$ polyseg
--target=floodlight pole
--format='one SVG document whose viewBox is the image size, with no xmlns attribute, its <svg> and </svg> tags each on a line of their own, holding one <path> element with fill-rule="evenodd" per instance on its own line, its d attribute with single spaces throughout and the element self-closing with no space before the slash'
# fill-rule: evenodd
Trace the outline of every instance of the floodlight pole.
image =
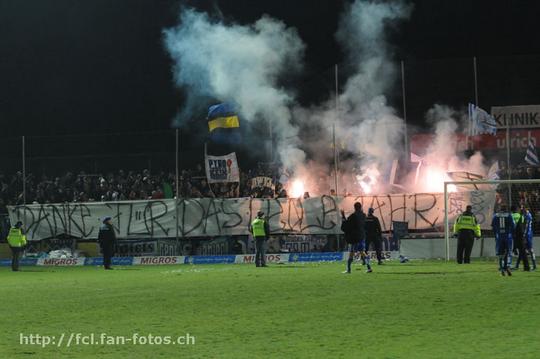
<svg viewBox="0 0 540 359">
<path fill-rule="evenodd" d="M 22 139 L 22 182 L 23 200 L 23 204 L 26 205 L 26 164 L 25 141 L 25 137 L 23 134 Z"/>
<path fill-rule="evenodd" d="M 179 129 L 177 128 L 175 132 L 175 206 L 176 228 L 176 235 L 175 233 L 177 249 L 176 250 L 177 254 L 179 254 L 179 221 L 178 202 L 180 197 L 179 194 Z"/>
<path fill-rule="evenodd" d="M 511 176 L 510 159 L 510 149 L 511 147 L 509 129 L 509 124 L 507 121 L 506 126 L 506 137 L 507 157 L 507 176 L 508 180 L 511 180 Z M 512 205 L 512 193 L 511 186 L 508 186 L 508 193 L 509 209 Z"/>
<path fill-rule="evenodd" d="M 337 157 L 336 134 L 336 123 L 339 118 L 339 97 L 338 90 L 339 92 L 338 85 L 338 66 L 336 63 L 335 68 L 335 107 L 336 113 L 334 122 L 332 128 L 333 144 L 334 156 L 334 178 L 336 195 L 339 195 L 338 186 L 338 170 Z"/>
<path fill-rule="evenodd" d="M 446 261 L 448 262 L 450 258 L 449 249 L 449 228 L 448 207 L 448 182 L 444 182 L 444 209 L 445 213 L 444 217 L 445 235 L 445 249 Z"/>
<path fill-rule="evenodd" d="M 339 93 L 338 70 L 338 63 L 335 66 L 335 113 L 336 111 L 335 119 L 332 126 L 332 132 L 333 140 L 334 174 L 335 190 L 336 196 L 339 200 L 338 179 L 338 153 L 336 143 L 336 131 L 335 127 L 337 122 L 339 118 Z M 340 249 L 340 237 L 339 228 L 340 227 L 336 226 L 336 241 L 337 241 L 336 245 L 338 250 Z M 337 216 L 339 219 L 339 212 Z"/>
</svg>

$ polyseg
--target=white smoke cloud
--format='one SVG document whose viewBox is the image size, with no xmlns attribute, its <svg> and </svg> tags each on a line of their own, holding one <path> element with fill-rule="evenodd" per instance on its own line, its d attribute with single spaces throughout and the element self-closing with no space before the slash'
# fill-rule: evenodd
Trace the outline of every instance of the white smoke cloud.
<svg viewBox="0 0 540 359">
<path fill-rule="evenodd" d="M 349 76 L 338 95 L 339 114 L 336 110 L 334 97 L 323 103 L 309 108 L 299 106 L 293 92 L 280 86 L 280 79 L 289 74 L 302 70 L 302 60 L 305 47 L 295 29 L 286 27 L 283 22 L 264 16 L 251 25 L 227 24 L 221 20 L 213 20 L 206 14 L 189 9 L 182 10 L 179 26 L 165 30 L 165 44 L 175 63 L 174 78 L 179 86 L 188 88 L 188 100 L 185 109 L 186 115 L 193 108 L 193 104 L 211 98 L 238 103 L 242 119 L 249 121 L 261 119 L 271 122 L 280 159 L 284 167 L 294 171 L 312 194 L 328 193 L 329 188 L 335 188 L 334 179 L 328 175 L 332 169 L 333 154 L 332 139 L 332 124 L 336 124 L 336 147 L 354 154 L 341 162 L 340 193 L 349 192 L 359 194 L 368 183 L 372 193 L 387 191 L 388 187 L 382 186 L 393 160 L 404 157 L 403 144 L 405 123 L 388 104 L 385 95 L 399 79 L 396 64 L 386 37 L 388 28 L 409 17 L 413 7 L 400 1 L 384 2 L 357 0 L 348 6 L 342 15 L 336 37 L 346 52 Z M 437 133 L 435 141 L 425 150 L 429 161 L 439 171 L 467 171 L 482 165 L 482 156 L 477 154 L 467 160 L 456 155 L 454 143 L 459 115 L 446 107 L 437 105 L 427 114 Z M 425 191 L 427 187 L 417 184 L 416 191 Z M 363 186 L 359 183 L 359 177 L 364 181 Z"/>
<path fill-rule="evenodd" d="M 415 184 L 413 173 L 409 174 L 409 187 L 418 192 L 441 192 L 444 188 L 443 182 L 455 180 L 448 175 L 448 172 L 467 172 L 483 176 L 487 175 L 487 169 L 484 163 L 484 159 L 481 153 L 477 152 L 468 158 L 458 153 L 457 148 L 457 144 L 458 140 L 457 133 L 464 127 L 459 125 L 465 123 L 466 119 L 466 114 L 444 105 L 436 104 L 426 113 L 426 121 L 433 127 L 434 137 L 430 143 L 425 143 L 425 149 L 423 153 L 418 153 L 424 160 L 419 179 Z"/>
<path fill-rule="evenodd" d="M 367 1 L 355 1 L 345 13 L 336 36 L 339 41 L 347 50 L 348 62 L 352 64 L 355 73 L 347 80 L 344 90 L 339 99 L 341 109 L 340 118 L 343 124 L 340 128 L 340 136 L 349 138 L 348 145 L 350 149 L 367 157 L 363 165 L 369 167 L 374 164 L 381 166 L 387 165 L 402 152 L 399 145 L 403 139 L 404 121 L 395 115 L 394 109 L 388 106 L 384 94 L 397 79 L 395 62 L 391 61 L 391 55 L 385 35 L 385 31 L 388 26 L 396 21 L 405 19 L 409 16 L 411 8 L 400 2 L 382 3 Z"/>
<path fill-rule="evenodd" d="M 206 14 L 190 9 L 184 9 L 181 14 L 179 25 L 164 31 L 166 47 L 174 61 L 174 79 L 179 86 L 188 88 L 187 113 L 199 99 L 208 97 L 236 103 L 243 120 L 251 121 L 262 119 L 272 122 L 272 128 L 277 140 L 282 161 L 291 163 L 303 161 L 305 155 L 298 147 L 298 128 L 292 124 L 290 107 L 295 101 L 292 93 L 279 86 L 279 80 L 286 74 L 300 71 L 302 64 L 304 46 L 295 29 L 286 27 L 283 22 L 264 16 L 252 25 L 226 24 L 222 21 L 214 21 Z"/>
<path fill-rule="evenodd" d="M 436 104 L 427 112 L 426 118 L 434 127 L 435 137 L 432 143 L 427 147 L 426 154 L 426 158 L 429 163 L 437 164 L 439 167 L 444 168 L 449 172 L 460 171 L 465 171 L 481 175 L 486 175 L 487 169 L 483 163 L 484 159 L 481 153 L 477 152 L 468 158 L 459 155 L 456 150 L 457 146 L 457 134 L 460 129 L 459 123 L 463 123 L 467 120 L 465 113 L 457 111 L 447 106 Z"/>
<path fill-rule="evenodd" d="M 336 37 L 345 50 L 351 74 L 343 87 L 343 91 L 338 95 L 339 113 L 336 112 L 334 99 L 330 99 L 324 104 L 308 109 L 297 110 L 295 114 L 304 123 L 310 122 L 310 126 L 318 126 L 320 131 L 318 140 L 306 144 L 309 154 L 316 157 L 320 163 L 328 162 L 332 157 L 332 136 L 331 125 L 338 118 L 336 125 L 337 148 L 344 148 L 354 154 L 354 158 L 341 163 L 341 167 L 345 173 L 340 179 L 341 189 L 358 194 L 363 186 L 356 179 L 370 176 L 372 183 L 378 182 L 378 190 L 383 190 L 380 185 L 386 178 L 382 179 L 383 173 L 388 173 L 393 160 L 402 156 L 405 123 L 396 114 L 394 109 L 388 105 L 384 94 L 396 80 L 396 70 L 385 35 L 385 30 L 390 25 L 409 16 L 412 8 L 400 2 L 384 3 L 357 0 L 347 8 L 342 16 Z M 350 171 L 359 172 L 360 176 L 352 175 Z"/>
</svg>

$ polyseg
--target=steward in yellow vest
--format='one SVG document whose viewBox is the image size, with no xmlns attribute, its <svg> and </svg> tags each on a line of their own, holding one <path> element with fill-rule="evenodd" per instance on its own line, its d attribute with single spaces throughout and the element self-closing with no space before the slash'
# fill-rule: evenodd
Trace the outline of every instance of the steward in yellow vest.
<svg viewBox="0 0 540 359">
<path fill-rule="evenodd" d="M 266 255 L 265 251 L 266 241 L 268 237 L 269 233 L 269 227 L 268 223 L 264 217 L 264 212 L 259 211 L 256 218 L 252 222 L 249 229 L 253 236 L 255 243 L 255 248 L 256 252 L 255 257 L 255 261 L 256 267 L 266 267 Z"/>
<path fill-rule="evenodd" d="M 458 216 L 454 225 L 454 235 L 457 235 L 458 239 L 456 260 L 458 264 L 466 263 L 470 263 L 470 258 L 474 242 L 474 238 L 481 238 L 481 230 L 476 218 L 472 212 L 472 206 L 468 205 L 465 212 Z"/>
<path fill-rule="evenodd" d="M 7 237 L 7 241 L 9 245 L 12 252 L 12 271 L 19 271 L 19 260 L 27 242 L 26 237 L 22 230 L 22 222 L 18 221 L 10 230 Z"/>
</svg>

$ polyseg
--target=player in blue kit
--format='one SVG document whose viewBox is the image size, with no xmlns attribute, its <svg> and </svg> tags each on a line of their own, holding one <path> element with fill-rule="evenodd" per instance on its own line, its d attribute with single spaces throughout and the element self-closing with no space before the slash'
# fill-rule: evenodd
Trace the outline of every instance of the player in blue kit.
<svg viewBox="0 0 540 359">
<path fill-rule="evenodd" d="M 523 209 L 524 213 L 523 215 L 525 222 L 524 238 L 525 246 L 527 253 L 530 257 L 532 266 L 531 270 L 536 270 L 536 259 L 533 248 L 533 220 L 532 215 L 528 209 Z"/>
<path fill-rule="evenodd" d="M 508 259 L 511 254 L 513 242 L 512 239 L 512 234 L 515 229 L 515 224 L 511 213 L 507 211 L 506 206 L 501 206 L 500 210 L 494 214 L 492 222 L 492 227 L 495 235 L 497 255 L 499 259 L 499 270 L 503 276 L 507 273 L 510 277 L 512 274 L 510 269 L 508 266 Z"/>
</svg>

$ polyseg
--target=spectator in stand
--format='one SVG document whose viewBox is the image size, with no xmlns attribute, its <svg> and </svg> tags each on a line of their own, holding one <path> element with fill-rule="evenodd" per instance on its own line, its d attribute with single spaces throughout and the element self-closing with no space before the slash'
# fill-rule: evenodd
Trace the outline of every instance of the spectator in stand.
<svg viewBox="0 0 540 359">
<path fill-rule="evenodd" d="M 240 173 L 240 182 L 208 185 L 201 165 L 193 169 L 185 169 L 181 171 L 178 185 L 179 193 L 175 194 L 175 174 L 163 171 L 153 175 L 147 168 L 140 172 L 121 169 L 115 172 L 89 173 L 85 171 L 75 172 L 66 172 L 60 175 L 52 177 L 45 173 L 35 176 L 30 173 L 26 176 L 26 203 L 90 202 L 95 201 L 115 201 L 156 199 L 180 197 L 193 198 L 211 197 L 230 198 L 246 197 L 259 198 L 287 198 L 286 184 L 289 180 L 289 175 L 285 170 L 276 168 L 268 164 L 259 164 L 255 170 Z M 22 185 L 22 173 L 18 172 L 12 175 L 0 174 L 0 198 L 4 206 L 22 204 L 23 200 Z M 252 188 L 252 181 L 253 177 L 268 177 L 272 179 L 272 187 L 258 187 Z M 312 190 L 318 193 L 326 193 L 319 190 L 324 187 L 323 174 L 317 173 L 319 180 Z"/>
<path fill-rule="evenodd" d="M 524 178 L 527 179 L 537 179 L 538 177 L 538 172 L 534 169 L 536 168 L 531 167 L 527 167 L 526 169 L 526 173 Z"/>
</svg>

